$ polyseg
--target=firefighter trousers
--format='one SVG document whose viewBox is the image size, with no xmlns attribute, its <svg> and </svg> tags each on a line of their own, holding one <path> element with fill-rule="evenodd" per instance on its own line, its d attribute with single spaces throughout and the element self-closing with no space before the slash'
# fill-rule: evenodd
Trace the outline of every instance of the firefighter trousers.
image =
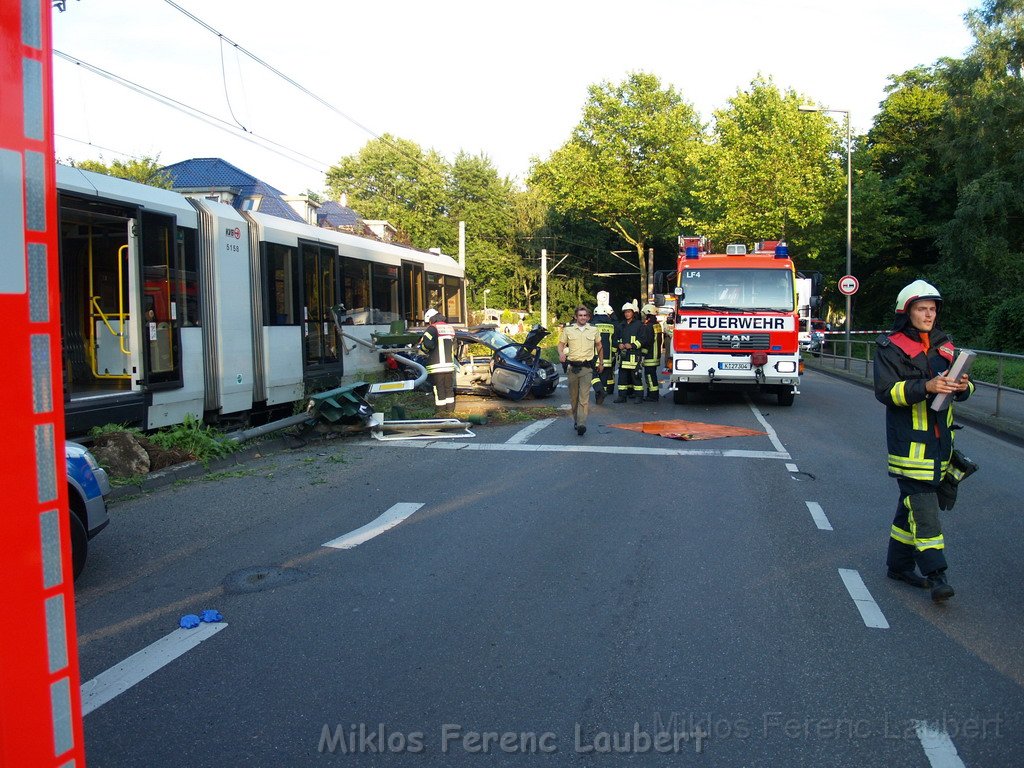
<svg viewBox="0 0 1024 768">
<path fill-rule="evenodd" d="M 614 390 L 615 383 L 613 365 L 611 360 L 605 360 L 603 369 L 599 372 L 595 367 L 591 384 L 595 393 L 600 394 L 611 394 Z"/>
<path fill-rule="evenodd" d="M 455 402 L 454 379 L 454 372 L 450 371 L 434 372 L 429 374 L 429 379 L 433 393 L 436 407 L 439 412 L 450 412 L 454 410 Z"/>
<path fill-rule="evenodd" d="M 630 397 L 643 398 L 643 385 L 638 362 L 635 355 L 621 355 L 618 378 L 618 393 L 620 397 Z"/>
<path fill-rule="evenodd" d="M 655 400 L 659 399 L 660 395 L 658 379 L 658 365 L 656 361 L 654 365 L 644 365 L 644 385 L 646 389 L 648 399 Z"/>
<path fill-rule="evenodd" d="M 896 571 L 912 571 L 915 563 L 922 575 L 945 570 L 947 565 L 944 553 L 944 539 L 941 526 L 936 485 L 904 478 L 897 478 L 900 494 L 896 512 L 892 523 L 887 556 L 887 567 Z"/>
</svg>

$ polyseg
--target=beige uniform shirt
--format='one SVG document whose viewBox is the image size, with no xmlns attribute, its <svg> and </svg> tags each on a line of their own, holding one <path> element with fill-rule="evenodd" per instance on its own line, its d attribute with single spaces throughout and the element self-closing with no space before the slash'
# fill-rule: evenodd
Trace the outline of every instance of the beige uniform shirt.
<svg viewBox="0 0 1024 768">
<path fill-rule="evenodd" d="M 559 344 L 565 344 L 567 360 L 575 362 L 591 362 L 595 357 L 596 353 L 595 344 L 599 343 L 600 333 L 596 327 L 589 324 L 581 327 L 574 322 L 571 326 L 561 328 L 559 339 Z"/>
</svg>

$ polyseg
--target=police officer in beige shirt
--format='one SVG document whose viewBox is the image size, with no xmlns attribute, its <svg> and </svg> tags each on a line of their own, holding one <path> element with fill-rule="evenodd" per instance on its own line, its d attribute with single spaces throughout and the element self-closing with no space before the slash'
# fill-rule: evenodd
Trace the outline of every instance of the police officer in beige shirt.
<svg viewBox="0 0 1024 768">
<path fill-rule="evenodd" d="M 589 397 L 595 363 L 599 373 L 603 370 L 603 358 L 599 329 L 589 324 L 590 312 L 587 307 L 580 305 L 575 312 L 575 323 L 564 327 L 559 334 L 558 349 L 560 362 L 568 365 L 567 375 L 569 386 L 569 394 L 575 429 L 581 437 L 586 431 L 586 425 L 589 403 Z"/>
</svg>

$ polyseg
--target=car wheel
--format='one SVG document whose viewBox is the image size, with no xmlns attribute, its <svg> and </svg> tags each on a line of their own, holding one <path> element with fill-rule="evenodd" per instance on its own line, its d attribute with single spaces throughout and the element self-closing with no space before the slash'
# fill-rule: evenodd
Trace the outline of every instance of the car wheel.
<svg viewBox="0 0 1024 768">
<path fill-rule="evenodd" d="M 72 550 L 72 566 L 74 579 L 78 577 L 84 568 L 88 551 L 88 536 L 86 528 L 79 516 L 73 512 L 69 512 L 70 524 L 70 531 Z"/>
<path fill-rule="evenodd" d="M 784 387 L 777 391 L 778 404 L 785 407 L 792 406 L 795 399 L 795 394 L 792 388 Z"/>
</svg>

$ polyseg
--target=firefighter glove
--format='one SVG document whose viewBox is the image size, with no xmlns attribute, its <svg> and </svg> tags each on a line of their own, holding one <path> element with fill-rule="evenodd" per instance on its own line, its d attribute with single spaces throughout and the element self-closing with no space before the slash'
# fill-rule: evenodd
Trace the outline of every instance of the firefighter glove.
<svg viewBox="0 0 1024 768">
<path fill-rule="evenodd" d="M 953 509 L 957 498 L 958 488 L 958 484 L 948 476 L 940 482 L 937 491 L 938 503 L 941 510 L 949 510 Z"/>
</svg>

